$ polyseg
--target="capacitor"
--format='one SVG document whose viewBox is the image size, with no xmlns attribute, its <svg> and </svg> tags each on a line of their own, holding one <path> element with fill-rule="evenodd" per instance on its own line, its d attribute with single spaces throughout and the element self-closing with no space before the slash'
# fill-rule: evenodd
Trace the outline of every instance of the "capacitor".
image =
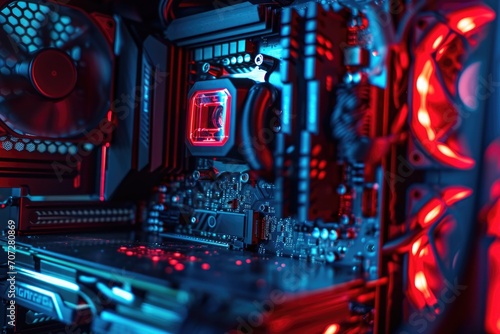
<svg viewBox="0 0 500 334">
<path fill-rule="evenodd" d="M 337 240 L 339 236 L 339 233 L 335 230 L 330 230 L 329 235 L 329 239 L 333 241 Z"/>
<path fill-rule="evenodd" d="M 312 237 L 315 238 L 320 238 L 321 234 L 320 229 L 316 227 L 315 227 L 312 232 Z"/>
<path fill-rule="evenodd" d="M 335 261 L 337 257 L 333 252 L 329 252 L 325 254 L 325 258 L 327 262 L 331 263 L 335 262 Z"/>
<path fill-rule="evenodd" d="M 347 214 L 343 214 L 339 216 L 339 221 L 340 223 L 345 225 L 349 224 L 350 220 L 350 218 Z"/>
<path fill-rule="evenodd" d="M 329 231 L 325 228 L 323 230 L 322 228 L 321 234 L 321 238 L 324 240 L 328 239 L 329 235 Z"/>
</svg>

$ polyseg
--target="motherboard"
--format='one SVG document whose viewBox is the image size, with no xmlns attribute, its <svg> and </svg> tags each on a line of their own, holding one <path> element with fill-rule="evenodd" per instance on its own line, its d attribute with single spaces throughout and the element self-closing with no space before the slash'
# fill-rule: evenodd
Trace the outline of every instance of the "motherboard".
<svg viewBox="0 0 500 334">
<path fill-rule="evenodd" d="M 499 267 L 500 139 L 500 88 L 498 0 L 404 0 L 120 0 L 72 1 L 0 0 L 0 333 L 17 334 L 60 333 L 269 333 L 282 334 L 499 332 L 500 307 L 492 292 L 499 286 L 495 268 Z"/>
<path fill-rule="evenodd" d="M 383 177 L 380 160 L 372 152 L 376 145 L 384 142 L 382 128 L 386 67 L 386 51 L 373 36 L 382 28 L 356 8 L 337 4 L 325 5 L 310 2 L 284 8 L 268 8 L 269 26 L 266 33 L 235 40 L 225 37 L 201 44 L 187 41 L 190 56 L 189 73 L 185 79 L 188 86 L 188 113 L 186 122 L 187 172 L 168 179 L 156 189 L 156 194 L 149 207 L 146 229 L 174 238 L 267 254 L 300 258 L 342 266 L 351 266 L 361 273 L 376 278 L 378 257 Z M 232 9 L 241 11 L 253 8 L 242 4 Z M 281 30 L 272 29 L 277 20 L 281 21 Z M 216 18 L 201 14 L 206 22 Z M 305 102 L 311 94 L 319 98 Z M 191 16 L 185 24 L 195 22 Z"/>
</svg>

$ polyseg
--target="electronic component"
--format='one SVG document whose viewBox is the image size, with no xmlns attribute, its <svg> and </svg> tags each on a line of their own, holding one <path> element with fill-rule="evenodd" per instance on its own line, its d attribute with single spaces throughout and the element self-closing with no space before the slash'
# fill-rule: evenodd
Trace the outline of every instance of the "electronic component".
<svg viewBox="0 0 500 334">
<path fill-rule="evenodd" d="M 190 108 L 188 120 L 188 134 L 190 144 L 194 146 L 214 146 L 221 147 L 228 142 L 231 123 L 231 96 L 227 89 L 222 90 L 215 90 L 195 91 L 189 101 Z M 237 114 L 234 109 L 232 113 Z"/>
<path fill-rule="evenodd" d="M 226 79 L 221 79 L 197 82 L 191 90 L 188 98 L 189 102 L 189 110 L 187 120 L 187 145 L 191 153 L 196 156 L 200 156 L 225 157 L 237 150 L 237 129 L 239 126 L 239 115 L 248 92 L 249 88 L 253 85 L 253 81 L 245 79 Z"/>
<path fill-rule="evenodd" d="M 153 0 L 143 5 L 127 0 L 71 4 L 14 0 L 0 6 L 0 290 L 4 307 L 0 308 L 0 330 L 9 334 L 33 334 L 77 331 L 97 333 L 289 333 L 496 332 L 500 309 L 485 287 L 498 286 L 493 273 L 498 260 L 499 146 L 499 94 L 495 89 L 498 70 L 490 66 L 500 55 L 496 44 L 498 3 L 475 0 L 463 4 L 441 1 L 241 1 Z M 18 317 L 14 326 L 9 320 L 13 312 Z M 476 254 L 471 245 L 482 245 Z"/>
</svg>

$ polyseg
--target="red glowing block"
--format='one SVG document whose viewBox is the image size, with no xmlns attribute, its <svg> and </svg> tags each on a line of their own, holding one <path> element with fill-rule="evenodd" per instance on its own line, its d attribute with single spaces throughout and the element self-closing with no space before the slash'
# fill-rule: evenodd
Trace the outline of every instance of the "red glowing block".
<svg viewBox="0 0 500 334">
<path fill-rule="evenodd" d="M 189 101 L 188 126 L 188 139 L 193 146 L 203 146 L 220 147 L 226 144 L 230 136 L 231 116 L 231 95 L 227 89 L 214 89 L 212 90 L 204 90 L 195 92 L 191 97 Z"/>
</svg>

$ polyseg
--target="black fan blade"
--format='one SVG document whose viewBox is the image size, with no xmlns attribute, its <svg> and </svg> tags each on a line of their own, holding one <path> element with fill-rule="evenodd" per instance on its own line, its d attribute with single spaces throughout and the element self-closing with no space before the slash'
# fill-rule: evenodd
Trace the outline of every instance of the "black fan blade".
<svg viewBox="0 0 500 334">
<path fill-rule="evenodd" d="M 78 98 L 73 94 L 62 100 L 58 101 L 53 101 L 45 99 L 40 96 L 33 94 L 28 97 L 22 96 L 10 99 L 0 104 L 3 116 L 5 115 L 7 123 L 12 124 L 15 129 L 26 134 L 34 134 L 49 137 L 55 137 L 62 138 L 77 135 L 84 131 L 85 127 L 88 122 L 84 109 L 74 107 L 77 103 L 81 103 L 81 99 Z"/>
<path fill-rule="evenodd" d="M 68 51 L 72 49 L 73 47 L 81 45 L 84 45 L 88 38 L 87 31 L 88 33 L 88 27 L 84 26 L 85 27 L 80 27 L 78 31 L 76 31 L 72 34 L 69 35 L 69 39 L 68 40 L 63 42 L 63 44 L 59 47 L 58 48 L 64 51 Z"/>
<path fill-rule="evenodd" d="M 52 39 L 51 34 L 51 29 L 53 29 L 53 25 L 49 22 L 44 26 L 40 29 L 38 35 L 42 41 L 42 44 L 41 49 L 47 48 L 55 46 Z"/>
<path fill-rule="evenodd" d="M 50 111 L 53 106 L 53 103 L 45 100 L 36 94 L 25 94 L 8 99 L 0 104 L 0 110 L 7 124 L 12 126 L 15 129 L 24 133 L 30 134 L 31 133 L 38 133 L 39 129 L 43 127 L 46 122 L 46 115 L 50 114 Z"/>
<path fill-rule="evenodd" d="M 9 59 L 17 63 L 22 61 L 28 59 L 28 53 L 22 45 L 20 45 L 16 42 L 16 38 L 7 34 L 0 27 L 0 57 L 5 62 Z"/>
<path fill-rule="evenodd" d="M 26 91 L 32 90 L 32 87 L 30 83 L 27 79 L 16 74 L 14 73 L 8 75 L 4 75 L 0 76 L 0 103 L 1 102 L 19 95 L 24 95 Z M 2 105 L 0 104 L 0 110 L 2 110 Z"/>
</svg>

